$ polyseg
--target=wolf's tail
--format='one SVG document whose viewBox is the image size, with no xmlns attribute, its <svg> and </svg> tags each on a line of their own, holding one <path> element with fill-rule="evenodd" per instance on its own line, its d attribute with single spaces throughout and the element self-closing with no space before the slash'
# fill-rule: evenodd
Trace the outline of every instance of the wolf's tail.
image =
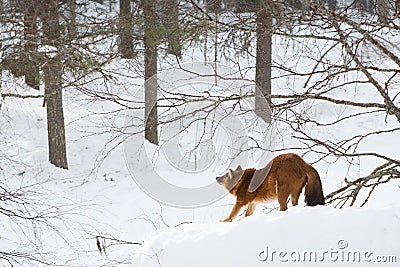
<svg viewBox="0 0 400 267">
<path fill-rule="evenodd" d="M 325 203 L 324 198 L 321 181 L 318 172 L 311 166 L 306 166 L 309 167 L 309 168 L 307 172 L 307 182 L 305 188 L 305 201 L 308 206 L 324 205 Z"/>
</svg>

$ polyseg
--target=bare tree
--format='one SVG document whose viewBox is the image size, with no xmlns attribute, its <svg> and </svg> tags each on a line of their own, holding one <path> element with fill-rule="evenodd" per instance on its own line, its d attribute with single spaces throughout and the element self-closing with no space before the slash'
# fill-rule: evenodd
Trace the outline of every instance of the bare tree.
<svg viewBox="0 0 400 267">
<path fill-rule="evenodd" d="M 315 65 L 310 71 L 289 69 L 284 66 L 280 66 L 289 75 L 299 75 L 307 78 L 304 87 L 305 92 L 293 95 L 271 95 L 274 100 L 286 98 L 285 102 L 274 103 L 275 111 L 282 112 L 287 115 L 294 114 L 293 120 L 280 116 L 280 120 L 293 130 L 295 136 L 305 143 L 309 151 L 320 155 L 320 160 L 330 157 L 344 158 L 351 165 L 355 161 L 365 158 L 374 158 L 379 162 L 384 161 L 367 176 L 359 177 L 342 177 L 345 185 L 327 196 L 328 202 L 340 207 L 348 204 L 352 206 L 362 201 L 361 206 L 365 205 L 376 187 L 399 177 L 400 164 L 398 159 L 375 151 L 361 152 L 359 146 L 373 136 L 384 136 L 398 131 L 399 127 L 394 123 L 387 125 L 385 129 L 367 130 L 346 138 L 333 141 L 324 138 L 316 137 L 304 130 L 305 125 L 313 124 L 322 129 L 328 129 L 332 126 L 352 121 L 358 118 L 366 117 L 373 113 L 385 122 L 389 116 L 400 122 L 399 113 L 400 109 L 396 100 L 396 95 L 395 85 L 399 78 L 397 69 L 400 64 L 399 51 L 395 44 L 382 38 L 388 32 L 394 35 L 398 35 L 398 29 L 388 8 L 379 15 L 379 1 L 377 2 L 378 22 L 368 13 L 354 11 L 352 3 L 341 9 L 342 13 L 333 12 L 317 2 L 305 1 L 312 12 L 304 18 L 306 23 L 312 17 L 319 17 L 320 26 L 311 27 L 310 30 L 321 30 L 318 35 L 298 34 L 291 34 L 291 38 L 302 40 L 313 40 L 317 43 L 324 39 L 326 50 L 317 54 L 305 48 L 309 58 L 315 59 Z M 296 110 L 296 106 L 309 101 L 319 101 L 338 106 L 352 107 L 354 111 L 328 123 L 321 122 L 319 118 L 313 118 Z M 362 102 L 333 96 L 343 88 L 357 88 L 358 86 L 380 96 L 380 100 Z M 349 81 L 344 81 L 343 77 L 352 73 L 360 73 L 359 77 Z M 325 33 L 329 27 L 336 34 L 330 36 Z M 368 196 L 364 198 L 360 197 L 362 191 L 368 191 Z M 379 67 L 380 62 L 386 62 L 385 66 Z M 357 13 L 350 16 L 350 10 Z M 341 56 L 338 56 L 337 52 L 341 50 Z M 361 4 L 372 4 L 365 1 Z M 288 32 L 277 32 L 283 35 Z M 388 5 L 383 0 L 382 5 Z M 334 59 L 335 63 L 330 62 Z"/>
<path fill-rule="evenodd" d="M 40 82 L 39 68 L 37 62 L 38 62 L 37 57 L 38 31 L 37 27 L 38 13 L 39 13 L 38 2 L 35 0 L 25 0 L 24 17 L 24 36 L 25 40 L 24 54 L 23 56 L 25 65 L 24 70 L 25 76 L 25 80 L 26 84 L 38 90 L 39 90 Z"/>
<path fill-rule="evenodd" d="M 177 57 L 180 58 L 182 57 L 182 43 L 181 45 L 182 31 L 179 21 L 179 0 L 162 0 L 162 9 L 161 11 L 163 19 L 163 24 L 165 25 L 166 33 L 167 49 L 167 53 L 168 53 Z"/>
<path fill-rule="evenodd" d="M 291 8 L 295 9 L 300 10 L 304 9 L 305 6 L 304 1 L 300 0 L 288 0 L 287 2 L 286 0 L 286 5 L 290 7 Z"/>
<path fill-rule="evenodd" d="M 158 131 L 157 92 L 157 47 L 159 35 L 157 28 L 156 4 L 155 0 L 143 0 L 142 3 L 144 15 L 144 36 L 145 58 L 145 130 L 145 138 L 150 142 L 154 144 L 158 144 Z"/>
<path fill-rule="evenodd" d="M 257 15 L 257 40 L 256 49 L 257 53 L 256 58 L 256 83 L 257 89 L 255 92 L 256 95 L 255 100 L 255 112 L 265 120 L 269 122 L 271 121 L 271 115 L 269 109 L 265 106 L 265 102 L 271 105 L 270 94 L 271 96 L 271 76 L 272 54 L 272 12 L 273 2 L 270 0 L 260 0 Z"/>
<path fill-rule="evenodd" d="M 345 184 L 344 188 L 327 196 L 335 203 L 356 205 L 362 190 L 372 193 L 377 186 L 397 178 L 400 166 L 399 159 L 370 149 L 366 152 L 361 152 L 360 145 L 375 137 L 397 132 L 399 128 L 392 120 L 399 121 L 398 91 L 396 86 L 399 80 L 398 66 L 400 66 L 399 49 L 394 39 L 387 38 L 388 33 L 392 36 L 399 36 L 398 19 L 394 12 L 396 1 L 349 1 L 345 2 L 327 1 L 309 1 L 285 1 L 285 8 L 281 10 L 282 16 L 270 33 L 276 35 L 280 43 L 279 50 L 286 46 L 286 50 L 279 52 L 280 59 L 275 59 L 273 67 L 275 76 L 269 78 L 281 87 L 285 88 L 287 94 L 276 92 L 263 93 L 264 96 L 270 96 L 270 102 L 273 108 L 273 119 L 283 128 L 290 132 L 289 139 L 298 139 L 298 146 L 288 147 L 284 144 L 275 150 L 280 152 L 287 149 L 297 150 L 301 153 L 309 153 L 318 158 L 317 162 L 327 160 L 344 160 L 349 163 L 349 168 L 355 168 L 355 163 L 371 158 L 389 165 L 364 177 L 341 177 Z M 263 5 L 264 11 L 244 15 L 238 14 L 229 21 L 217 21 L 213 16 L 205 16 L 217 24 L 224 39 L 220 41 L 222 54 L 232 62 L 236 51 L 241 51 L 256 61 L 256 84 L 263 90 L 269 87 L 262 87 L 258 75 L 258 68 L 263 62 L 266 69 L 266 61 L 260 61 L 261 49 L 268 53 L 268 38 L 261 39 L 260 27 L 268 28 L 267 19 L 260 20 L 261 16 L 265 16 L 268 5 L 264 0 Z M 338 125 L 355 122 L 358 118 L 367 118 L 371 113 L 384 122 L 391 120 L 391 124 L 385 125 L 385 129 L 359 129 L 352 131 L 352 136 L 334 141 L 314 135 L 307 130 L 311 125 L 321 131 L 334 132 Z M 316 109 L 315 103 L 335 109 L 344 108 L 351 110 L 345 114 L 337 114 L 337 118 L 327 122 L 317 116 L 308 113 L 308 109 L 312 110 Z M 354 90 L 357 96 L 362 87 L 362 92 L 368 92 L 381 98 L 368 101 L 357 101 L 348 96 L 343 96 L 342 91 Z M 233 62 L 239 69 L 244 63 L 243 58 Z M 306 67 L 302 62 L 303 60 L 310 62 Z M 276 9 L 272 8 L 272 17 Z M 259 40 L 264 40 L 261 46 Z M 256 33 L 255 43 L 253 37 Z"/>
<path fill-rule="evenodd" d="M 56 55 L 51 55 L 46 58 L 46 62 L 44 66 L 45 97 L 45 101 L 47 110 L 47 125 L 48 133 L 49 159 L 51 163 L 60 168 L 68 169 L 66 145 L 63 107 L 62 96 L 62 70 L 60 34 L 59 13 L 59 0 L 47 0 L 43 5 L 43 11 L 42 15 L 43 23 L 43 31 L 45 38 L 45 43 L 56 50 L 52 52 Z"/>
<path fill-rule="evenodd" d="M 348 204 L 350 206 L 354 206 L 360 194 L 364 189 L 368 190 L 368 193 L 366 197 L 364 197 L 363 201 L 360 206 L 362 207 L 367 203 L 375 189 L 380 185 L 387 183 L 394 179 L 400 179 L 400 164 L 395 162 L 387 162 L 377 167 L 368 175 L 357 179 L 352 181 L 345 179 L 345 185 L 342 187 L 332 192 L 326 196 L 327 202 L 333 204 L 337 207 L 341 208 Z"/>
<path fill-rule="evenodd" d="M 220 13 L 222 9 L 222 1 L 220 0 L 206 0 L 205 3 L 206 10 L 209 12 L 216 13 Z"/>
<path fill-rule="evenodd" d="M 379 21 L 383 24 L 388 24 L 390 19 L 391 15 L 390 16 L 391 11 L 395 9 L 394 4 L 394 3 L 391 4 L 389 0 L 376 0 L 376 5 L 375 3 L 376 8 L 376 12 L 378 16 Z"/>
<path fill-rule="evenodd" d="M 76 0 L 68 0 L 68 8 L 69 14 L 67 30 L 68 30 L 68 36 L 69 40 L 73 40 L 77 38 L 77 20 L 76 22 L 77 16 L 76 12 L 77 6 Z"/>
<path fill-rule="evenodd" d="M 2 59 L 3 67 L 11 71 L 16 77 L 20 77 L 24 76 L 25 82 L 30 86 L 36 89 L 39 89 L 39 69 L 37 65 L 37 52 L 36 52 L 38 41 L 37 23 L 38 13 L 38 6 L 36 0 L 19 0 L 21 1 L 5 2 L 3 4 L 3 8 L 10 14 L 2 13 L 5 22 L 19 22 L 23 27 L 23 31 L 16 31 L 20 38 L 16 40 L 20 45 L 18 46 L 12 46 L 8 45 L 8 51 L 2 55 Z M 16 23 L 12 25 L 15 27 Z"/>
<path fill-rule="evenodd" d="M 337 4 L 337 0 L 327 0 L 327 4 L 328 8 L 329 9 L 334 12 L 335 10 L 336 12 Z"/>
<path fill-rule="evenodd" d="M 355 6 L 361 10 L 366 11 L 372 13 L 373 13 L 374 9 L 374 1 L 376 0 L 357 0 L 353 2 Z"/>
<path fill-rule="evenodd" d="M 134 57 L 135 55 L 133 47 L 133 41 L 132 32 L 133 30 L 131 0 L 120 0 L 120 6 L 119 25 L 120 46 L 119 46 L 122 59 L 123 58 L 130 59 Z"/>
</svg>

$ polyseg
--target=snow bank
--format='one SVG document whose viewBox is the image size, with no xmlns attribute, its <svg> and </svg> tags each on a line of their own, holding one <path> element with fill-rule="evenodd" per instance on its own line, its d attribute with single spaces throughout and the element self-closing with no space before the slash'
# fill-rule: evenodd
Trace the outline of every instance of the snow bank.
<svg viewBox="0 0 400 267">
<path fill-rule="evenodd" d="M 400 260 L 399 242 L 400 238 L 400 205 L 386 208 L 348 208 L 340 210 L 329 207 L 291 207 L 285 212 L 275 212 L 267 214 L 257 214 L 233 223 L 223 223 L 187 224 L 176 227 L 159 230 L 151 234 L 140 250 L 136 251 L 133 262 L 134 266 L 147 267 L 153 266 L 174 267 L 196 267 L 227 266 L 231 267 L 270 266 L 336 266 L 399 266 Z"/>
</svg>

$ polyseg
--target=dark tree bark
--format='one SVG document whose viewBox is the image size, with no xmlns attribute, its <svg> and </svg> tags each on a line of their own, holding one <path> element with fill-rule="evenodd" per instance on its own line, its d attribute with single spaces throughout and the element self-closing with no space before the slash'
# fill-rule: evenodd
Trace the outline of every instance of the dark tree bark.
<svg viewBox="0 0 400 267">
<path fill-rule="evenodd" d="M 391 0 L 376 0 L 376 12 L 378 16 L 379 22 L 381 22 L 383 24 L 388 25 L 389 22 L 390 12 L 392 9 L 393 8 L 389 1 Z"/>
<path fill-rule="evenodd" d="M 76 0 L 68 0 L 69 18 L 68 33 L 69 41 L 75 40 L 77 37 L 76 15 Z"/>
<path fill-rule="evenodd" d="M 0 97 L 2 94 L 2 76 L 3 66 L 4 65 L 0 64 Z M 4 14 L 4 7 L 3 0 L 0 0 L 0 14 Z M 0 26 L 3 26 L 4 21 L 3 20 L 3 16 L 0 16 Z M 1 99 L 0 99 L 0 111 L 2 107 L 2 105 L 3 100 Z M 2 47 L 3 46 L 2 41 L 0 38 L 0 47 Z M 4 60 L 2 59 L 0 58 L 0 60 Z"/>
<path fill-rule="evenodd" d="M 261 2 L 264 0 L 235 0 L 234 3 L 235 7 L 235 11 L 238 13 L 249 12 L 255 12 L 258 8 L 259 2 Z"/>
<path fill-rule="evenodd" d="M 373 0 L 356 0 L 355 2 L 355 6 L 361 10 L 366 11 L 372 14 L 374 11 L 375 1 Z"/>
<path fill-rule="evenodd" d="M 337 5 L 337 0 L 327 0 L 327 3 L 328 9 L 334 12 L 336 11 Z"/>
<path fill-rule="evenodd" d="M 157 125 L 158 121 L 157 102 L 157 46 L 158 38 L 155 9 L 156 1 L 154 0 L 143 0 L 142 4 L 144 12 L 144 21 L 145 25 L 144 36 L 145 58 L 145 138 L 152 143 L 158 145 L 158 129 Z"/>
<path fill-rule="evenodd" d="M 22 66 L 26 84 L 38 90 L 40 86 L 40 76 L 39 72 L 37 50 L 38 32 L 37 28 L 38 8 L 38 0 L 25 0 L 24 17 L 24 52 L 21 58 L 23 63 Z"/>
<path fill-rule="evenodd" d="M 119 24 L 120 30 L 119 28 L 120 44 L 120 53 L 122 58 L 129 59 L 134 58 L 135 54 L 133 48 L 132 25 L 132 16 L 131 1 L 129 0 L 120 0 L 120 11 Z"/>
<path fill-rule="evenodd" d="M 222 10 L 222 0 L 206 0 L 205 2 L 206 6 L 206 10 L 209 12 L 216 13 L 220 13 Z"/>
<path fill-rule="evenodd" d="M 271 122 L 271 110 L 268 108 L 271 107 L 271 74 L 272 52 L 272 10 L 273 4 L 272 0 L 260 0 L 259 7 L 257 13 L 257 31 L 256 54 L 256 84 L 257 88 L 255 92 L 255 110 L 256 114 L 266 121 Z"/>
<path fill-rule="evenodd" d="M 58 8 L 59 2 L 56 0 L 45 0 L 43 4 L 44 11 L 42 16 L 43 22 L 43 26 L 44 40 L 46 44 L 54 46 L 58 50 L 56 56 L 47 58 L 44 68 L 45 96 L 45 100 L 47 111 L 48 145 L 49 145 L 49 161 L 56 166 L 61 168 L 68 169 L 66 148 L 65 131 L 62 96 L 62 65 L 60 53 L 59 11 Z"/>
<path fill-rule="evenodd" d="M 287 6 L 288 6 L 294 9 L 299 10 L 304 10 L 305 8 L 305 6 L 303 2 L 302 4 L 302 0 L 289 0 L 285 1 Z"/>
<path fill-rule="evenodd" d="M 44 68 L 45 92 L 45 96 L 47 112 L 48 138 L 49 152 L 49 159 L 51 163 L 60 168 L 68 169 L 66 149 L 65 131 L 62 98 L 62 66 L 60 58 L 55 58 L 50 60 Z"/>
<path fill-rule="evenodd" d="M 164 24 L 166 29 L 167 39 L 167 43 L 168 47 L 167 49 L 167 53 L 174 55 L 181 58 L 182 54 L 181 37 L 181 31 L 179 23 L 179 0 L 163 0 L 162 3 L 163 4 L 162 11 L 164 19 Z"/>
<path fill-rule="evenodd" d="M 395 0 L 395 16 L 400 16 L 400 0 Z"/>
<path fill-rule="evenodd" d="M 60 35 L 59 12 L 59 0 L 42 0 L 41 3 L 42 5 L 41 16 L 43 23 L 43 34 L 44 38 L 43 42 L 47 45 L 52 45 L 50 46 L 58 47 L 60 43 Z"/>
</svg>

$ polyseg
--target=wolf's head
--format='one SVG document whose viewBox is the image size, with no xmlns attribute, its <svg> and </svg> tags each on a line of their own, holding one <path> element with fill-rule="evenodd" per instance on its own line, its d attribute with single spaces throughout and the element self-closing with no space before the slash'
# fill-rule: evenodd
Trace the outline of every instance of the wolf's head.
<svg viewBox="0 0 400 267">
<path fill-rule="evenodd" d="M 216 177 L 217 182 L 222 185 L 229 191 L 233 188 L 234 188 L 242 176 L 245 171 L 244 171 L 240 165 L 236 168 L 236 170 L 229 169 L 229 172 L 222 176 Z"/>
</svg>

